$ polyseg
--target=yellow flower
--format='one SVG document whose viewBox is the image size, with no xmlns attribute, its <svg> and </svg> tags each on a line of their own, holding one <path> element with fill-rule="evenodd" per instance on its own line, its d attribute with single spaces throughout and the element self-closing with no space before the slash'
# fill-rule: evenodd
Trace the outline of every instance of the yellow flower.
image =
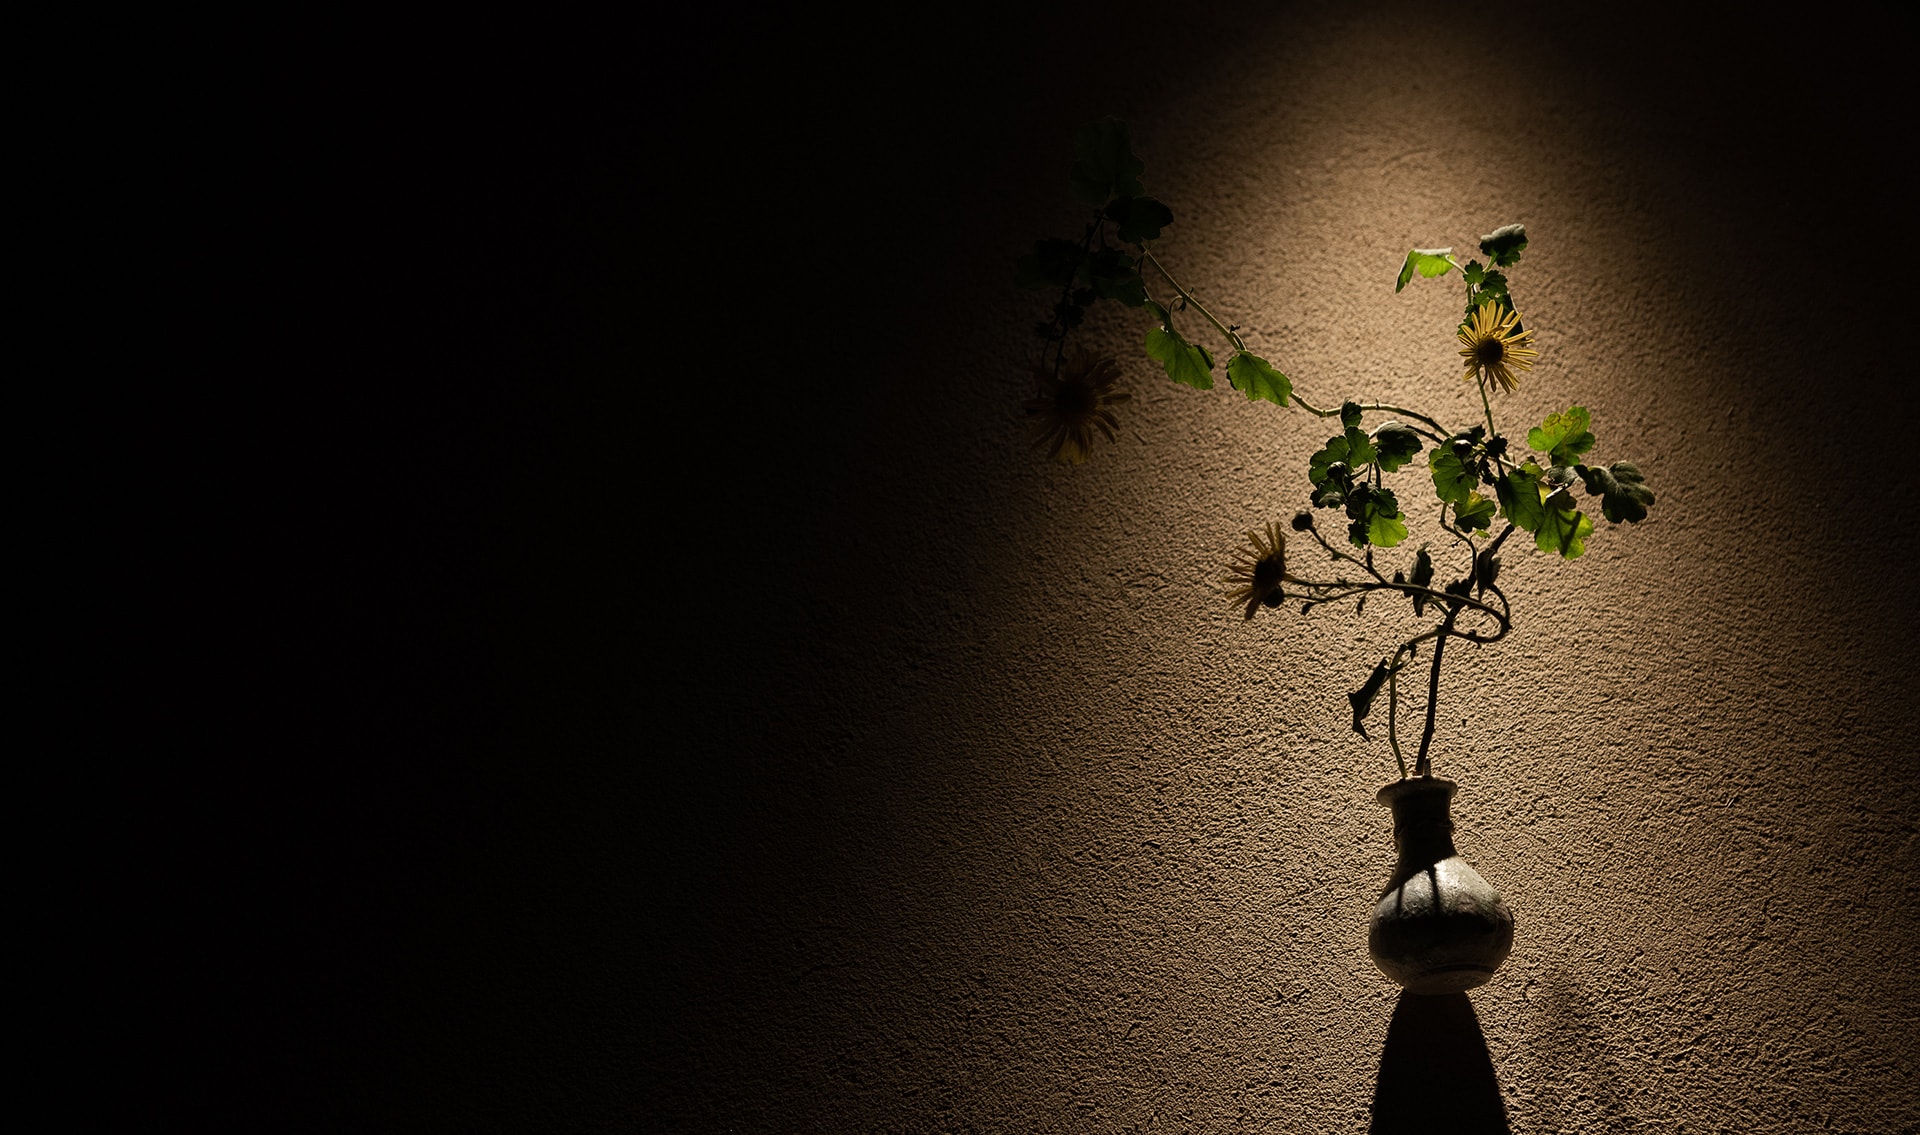
<svg viewBox="0 0 1920 1135">
<path fill-rule="evenodd" d="M 1264 531 L 1247 533 L 1250 549 L 1239 549 L 1229 577 L 1224 582 L 1233 589 L 1228 596 L 1229 603 L 1236 607 L 1245 604 L 1244 617 L 1250 620 L 1261 605 L 1277 607 L 1284 597 L 1280 584 L 1295 579 L 1287 572 L 1285 564 L 1285 539 L 1279 522 L 1269 522 Z"/>
<path fill-rule="evenodd" d="M 1068 359 L 1057 378 L 1047 367 L 1036 370 L 1042 394 L 1024 405 L 1028 414 L 1037 418 L 1036 447 L 1051 447 L 1049 456 L 1070 464 L 1081 464 L 1091 452 L 1095 429 L 1112 441 L 1119 423 L 1108 407 L 1130 399 L 1130 394 L 1112 390 L 1121 373 L 1115 359 L 1081 354 Z"/>
<path fill-rule="evenodd" d="M 1490 378 L 1506 392 L 1513 393 L 1519 383 L 1513 371 L 1530 370 L 1539 353 L 1528 344 L 1534 332 L 1530 330 L 1514 333 L 1519 317 L 1518 312 L 1508 308 L 1503 314 L 1499 302 L 1479 304 L 1468 322 L 1461 327 L 1457 337 L 1462 346 L 1459 353 L 1466 361 L 1465 378 Z"/>
</svg>

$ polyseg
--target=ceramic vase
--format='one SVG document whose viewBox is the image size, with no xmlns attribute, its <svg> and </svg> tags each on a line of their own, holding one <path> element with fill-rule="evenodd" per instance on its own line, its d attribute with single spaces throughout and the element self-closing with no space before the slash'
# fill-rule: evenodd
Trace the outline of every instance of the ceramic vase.
<svg viewBox="0 0 1920 1135">
<path fill-rule="evenodd" d="M 1450 780 L 1418 776 L 1393 782 L 1379 791 L 1377 800 L 1392 811 L 1398 860 L 1391 879 L 1376 904 L 1369 930 L 1369 950 L 1376 964 L 1391 979 L 1415 994 L 1453 993 L 1486 984 L 1512 949 L 1514 918 L 1497 891 L 1459 855 L 1453 844 L 1450 802 L 1458 786 Z"/>
</svg>

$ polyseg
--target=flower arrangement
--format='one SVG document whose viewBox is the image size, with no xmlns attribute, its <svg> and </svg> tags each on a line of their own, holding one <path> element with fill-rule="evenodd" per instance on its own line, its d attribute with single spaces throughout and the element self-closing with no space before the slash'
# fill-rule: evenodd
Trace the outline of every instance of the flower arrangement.
<svg viewBox="0 0 1920 1135">
<path fill-rule="evenodd" d="M 1056 295 L 1050 319 L 1035 326 L 1043 343 L 1027 410 L 1038 424 L 1036 442 L 1055 459 L 1078 465 L 1092 455 L 1096 434 L 1113 441 L 1120 423 L 1114 408 L 1130 397 L 1117 389 L 1118 363 L 1068 346 L 1091 306 L 1111 300 L 1151 316 L 1144 349 L 1175 383 L 1211 390 L 1217 357 L 1186 333 L 1193 314 L 1225 342 L 1227 381 L 1244 396 L 1339 421 L 1340 430 L 1307 461 L 1308 509 L 1252 532 L 1229 569 L 1226 598 L 1246 619 L 1298 599 L 1302 615 L 1328 603 L 1354 598 L 1357 611 L 1377 592 L 1400 597 L 1429 625 L 1381 658 L 1349 698 L 1353 728 L 1363 739 L 1381 692 L 1387 694 L 1386 737 L 1404 779 L 1411 773 L 1400 740 L 1400 674 L 1431 644 L 1424 717 L 1411 775 L 1429 778 L 1442 664 L 1450 640 L 1489 645 L 1512 632 L 1511 602 L 1500 584 L 1501 551 L 1516 531 L 1532 535 L 1536 549 L 1571 560 L 1583 554 L 1594 527 L 1574 489 L 1597 498 L 1606 521 L 1643 521 L 1655 499 L 1634 463 L 1588 461 L 1596 442 L 1587 408 L 1574 405 L 1526 431 L 1524 451 L 1496 429 L 1491 392 L 1513 393 L 1540 355 L 1511 293 L 1508 275 L 1529 245 L 1524 225 L 1505 224 L 1478 240 L 1479 257 L 1460 262 L 1449 247 L 1409 250 L 1394 287 L 1458 272 L 1464 284 L 1465 312 L 1455 332 L 1464 379 L 1477 385 L 1485 418 L 1461 429 L 1409 408 L 1355 399 L 1322 409 L 1302 398 L 1289 376 L 1249 349 L 1236 324 L 1225 323 L 1179 283 L 1156 255 L 1153 244 L 1173 221 L 1172 209 L 1145 193 L 1125 123 L 1109 118 L 1084 126 L 1075 137 L 1071 190 L 1092 212 L 1079 239 L 1042 239 L 1016 266 L 1018 283 Z M 1398 567 L 1385 554 L 1409 540 L 1408 522 L 1389 478 L 1416 464 L 1421 453 L 1437 500 L 1440 552 L 1430 540 Z M 1311 540 L 1328 561 L 1325 569 L 1309 569 L 1288 545 Z M 1320 517 L 1331 514 L 1347 521 L 1331 540 Z M 1368 415 L 1387 416 L 1368 429 Z"/>
</svg>

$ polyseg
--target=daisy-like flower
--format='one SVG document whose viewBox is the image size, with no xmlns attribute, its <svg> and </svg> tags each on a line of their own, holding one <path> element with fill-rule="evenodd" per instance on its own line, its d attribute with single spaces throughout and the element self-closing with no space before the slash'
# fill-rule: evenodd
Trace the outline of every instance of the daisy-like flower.
<svg viewBox="0 0 1920 1135">
<path fill-rule="evenodd" d="M 1057 377 L 1044 366 L 1037 371 L 1042 394 L 1024 404 L 1028 414 L 1037 418 L 1036 447 L 1050 447 L 1050 457 L 1075 465 L 1083 463 L 1091 452 L 1095 429 L 1112 442 L 1118 422 L 1109 406 L 1129 400 L 1130 394 L 1112 389 L 1121 375 L 1117 361 L 1109 357 L 1080 354 L 1069 359 Z"/>
<path fill-rule="evenodd" d="M 1245 604 L 1244 617 L 1250 620 L 1261 605 L 1277 607 L 1283 599 L 1282 583 L 1294 578 L 1286 570 L 1284 536 L 1279 522 L 1268 522 L 1263 532 L 1248 532 L 1249 548 L 1239 549 L 1229 577 L 1225 582 L 1232 589 L 1228 595 L 1228 602 L 1235 607 Z"/>
<path fill-rule="evenodd" d="M 1507 309 L 1504 314 L 1499 303 L 1490 302 L 1478 305 L 1472 317 L 1458 332 L 1458 339 L 1462 346 L 1459 353 L 1466 361 L 1464 378 L 1491 378 L 1502 390 L 1510 393 L 1517 389 L 1518 381 L 1514 372 L 1530 370 L 1539 353 L 1529 345 L 1533 331 L 1514 332 L 1520 318 L 1516 310 Z"/>
</svg>

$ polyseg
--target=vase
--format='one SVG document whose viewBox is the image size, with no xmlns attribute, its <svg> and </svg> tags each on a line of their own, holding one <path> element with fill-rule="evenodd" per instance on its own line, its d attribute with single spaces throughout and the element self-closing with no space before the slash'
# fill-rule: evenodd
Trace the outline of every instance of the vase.
<svg viewBox="0 0 1920 1135">
<path fill-rule="evenodd" d="M 1425 776 L 1393 782 L 1379 791 L 1377 800 L 1392 811 L 1398 863 L 1374 910 L 1369 929 L 1369 951 L 1381 971 L 1412 994 L 1445 994 L 1486 984 L 1512 950 L 1513 916 L 1495 889 L 1460 856 L 1453 843 L 1450 801 L 1458 786 L 1452 781 Z"/>
</svg>

